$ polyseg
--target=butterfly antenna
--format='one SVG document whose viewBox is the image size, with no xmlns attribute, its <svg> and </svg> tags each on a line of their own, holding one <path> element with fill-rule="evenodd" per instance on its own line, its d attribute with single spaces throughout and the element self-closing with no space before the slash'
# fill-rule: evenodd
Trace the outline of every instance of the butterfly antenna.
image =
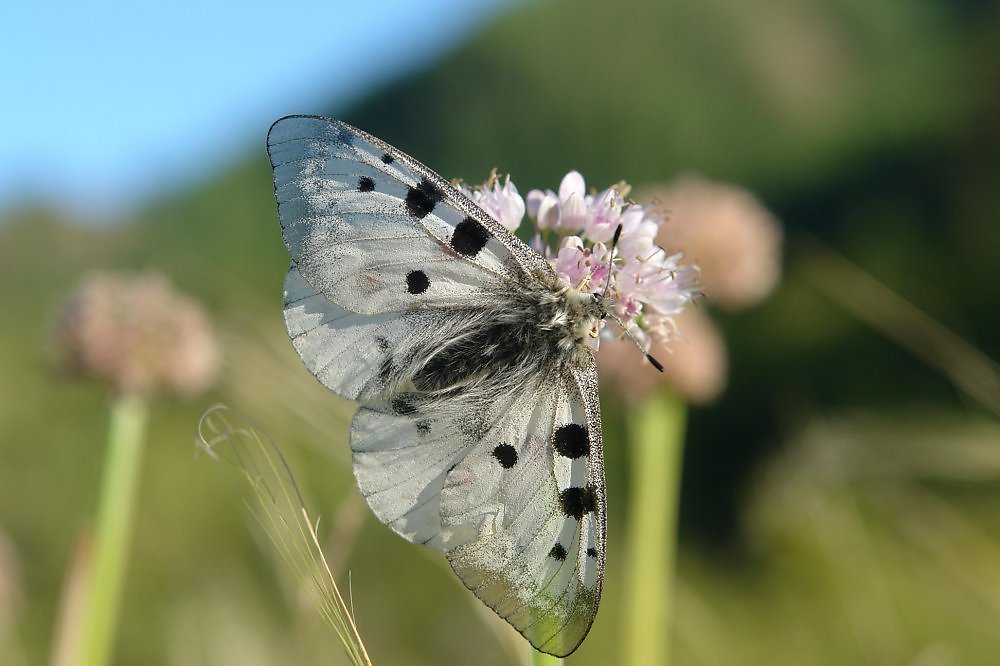
<svg viewBox="0 0 1000 666">
<path fill-rule="evenodd" d="M 644 351 L 642 346 L 638 340 L 633 335 L 617 315 L 612 312 L 607 313 L 615 320 L 626 335 L 644 355 L 653 367 L 660 372 L 664 372 L 664 368 L 662 364 L 650 354 Z"/>
<path fill-rule="evenodd" d="M 616 314 L 609 311 L 608 314 L 613 318 L 628 337 L 644 355 L 649 362 L 661 373 L 664 371 L 662 364 L 650 354 L 644 351 L 642 346 Z M 622 232 L 622 225 L 618 224 L 614 233 L 610 247 L 608 263 L 609 265 L 609 271 L 603 295 L 606 297 L 609 292 L 613 266 L 614 253 Z"/>
<path fill-rule="evenodd" d="M 602 296 L 606 297 L 609 291 L 613 268 L 614 253 L 622 231 L 622 225 L 618 224 L 614 233 L 611 244 L 608 257 L 608 270 L 609 270 L 604 291 Z"/>
</svg>

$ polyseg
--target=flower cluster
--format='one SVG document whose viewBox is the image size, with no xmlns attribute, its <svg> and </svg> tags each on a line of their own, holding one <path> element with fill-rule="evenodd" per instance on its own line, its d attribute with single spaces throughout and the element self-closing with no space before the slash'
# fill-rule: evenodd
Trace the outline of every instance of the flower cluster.
<svg viewBox="0 0 1000 666">
<path fill-rule="evenodd" d="M 165 277 L 155 273 L 137 275 L 97 273 L 85 277 L 66 305 L 56 331 L 56 341 L 63 365 L 70 371 L 110 381 L 120 392 L 145 395 L 167 390 L 191 394 L 204 389 L 214 380 L 218 363 L 218 349 L 206 314 L 198 303 L 174 290 Z"/>
<path fill-rule="evenodd" d="M 548 259 L 561 280 L 570 287 L 592 293 L 608 293 L 614 303 L 614 314 L 647 351 L 653 340 L 664 342 L 673 334 L 672 315 L 676 315 L 699 294 L 696 268 L 680 264 L 680 254 L 670 254 L 656 243 L 663 217 L 651 208 L 627 200 L 629 187 L 622 182 L 597 193 L 588 194 L 583 176 L 573 170 L 562 179 L 558 192 L 531 190 L 523 200 L 508 176 L 502 183 L 495 173 L 481 186 L 464 190 L 507 229 L 514 231 L 520 227 L 525 211 L 535 227 L 530 244 Z M 619 226 L 621 230 L 615 248 L 610 247 Z M 613 336 L 614 332 L 604 328 L 603 336 Z"/>
</svg>

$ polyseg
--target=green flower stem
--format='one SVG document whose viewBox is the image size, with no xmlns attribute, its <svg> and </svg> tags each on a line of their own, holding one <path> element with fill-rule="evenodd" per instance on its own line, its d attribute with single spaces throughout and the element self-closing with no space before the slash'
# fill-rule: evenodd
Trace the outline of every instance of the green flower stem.
<svg viewBox="0 0 1000 666">
<path fill-rule="evenodd" d="M 532 650 L 531 666 L 561 666 L 565 663 L 562 658 L 557 657 L 540 652 L 536 650 Z"/>
<path fill-rule="evenodd" d="M 677 394 L 663 390 L 648 396 L 628 421 L 628 453 L 631 459 L 629 504 L 628 509 L 624 624 L 622 636 L 627 665 L 669 665 L 671 655 L 673 588 L 675 572 L 677 523 L 682 457 L 687 406 Z"/>
<path fill-rule="evenodd" d="M 81 656 L 77 663 L 83 666 L 105 666 L 110 660 L 118 619 L 132 530 L 133 516 L 144 445 L 144 435 L 147 418 L 147 405 L 141 397 L 124 395 L 117 398 L 111 409 L 108 448 L 105 460 L 90 573 L 87 581 L 86 598 L 80 644 Z"/>
</svg>

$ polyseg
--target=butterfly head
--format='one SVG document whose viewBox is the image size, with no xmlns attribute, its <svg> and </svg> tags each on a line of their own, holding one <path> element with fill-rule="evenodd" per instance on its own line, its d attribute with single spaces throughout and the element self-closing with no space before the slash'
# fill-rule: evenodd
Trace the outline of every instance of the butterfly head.
<svg viewBox="0 0 1000 666">
<path fill-rule="evenodd" d="M 556 319 L 565 323 L 566 342 L 588 346 L 586 340 L 598 338 L 603 320 L 607 318 L 611 310 L 611 303 L 607 296 L 578 290 L 570 287 L 564 287 L 558 290 L 557 295 L 562 304 L 559 308 L 560 312 Z"/>
<path fill-rule="evenodd" d="M 605 320 L 609 316 L 614 304 L 612 299 L 608 293 L 600 294 L 596 293 L 592 295 L 592 302 L 586 309 L 589 315 L 601 321 Z"/>
</svg>

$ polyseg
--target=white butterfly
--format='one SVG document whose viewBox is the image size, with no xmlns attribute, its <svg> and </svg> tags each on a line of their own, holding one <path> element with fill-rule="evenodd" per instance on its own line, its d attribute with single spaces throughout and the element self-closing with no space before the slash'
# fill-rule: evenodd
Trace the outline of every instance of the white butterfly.
<svg viewBox="0 0 1000 666">
<path fill-rule="evenodd" d="M 360 491 L 379 519 L 407 540 L 440 549 L 464 584 L 540 651 L 563 657 L 577 649 L 592 625 L 600 599 L 605 563 L 606 506 L 596 365 L 589 341 L 610 307 L 603 296 L 583 293 L 561 283 L 545 259 L 505 229 L 468 197 L 419 162 L 382 141 L 343 122 L 315 116 L 289 116 L 276 121 L 267 136 L 283 237 L 292 257 L 285 283 L 285 317 L 289 335 L 306 366 L 329 390 L 361 404 L 350 427 L 354 469 Z"/>
</svg>

